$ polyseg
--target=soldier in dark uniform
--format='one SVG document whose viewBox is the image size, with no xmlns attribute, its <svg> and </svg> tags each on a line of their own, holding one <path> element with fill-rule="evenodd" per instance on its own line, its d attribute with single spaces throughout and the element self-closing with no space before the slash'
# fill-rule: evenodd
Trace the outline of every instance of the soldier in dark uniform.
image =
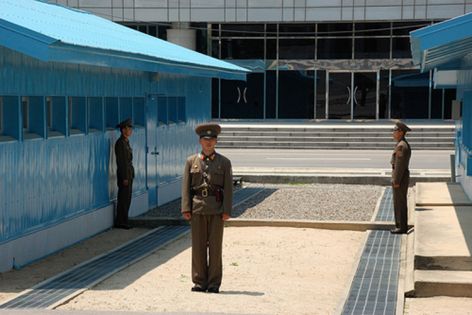
<svg viewBox="0 0 472 315">
<path fill-rule="evenodd" d="M 115 227 L 119 228 L 128 229 L 132 228 L 128 224 L 128 214 L 131 202 L 132 194 L 132 187 L 134 176 L 134 168 L 132 162 L 133 155 L 132 154 L 132 149 L 129 143 L 129 138 L 132 134 L 133 128 L 131 119 L 128 118 L 116 126 L 120 129 L 121 135 L 115 144 L 115 151 L 117 167 L 117 182 L 118 186 L 117 207 L 117 214 L 115 222 Z"/>
<path fill-rule="evenodd" d="M 188 158 L 185 165 L 182 187 L 182 214 L 185 220 L 191 220 L 192 240 L 192 280 L 194 284 L 192 291 L 218 293 L 222 279 L 222 245 L 224 221 L 230 218 L 232 207 L 232 169 L 230 160 L 214 151 L 217 141 L 217 137 L 221 130 L 220 126 L 216 124 L 203 124 L 196 127 L 195 131 L 200 138 L 201 152 L 193 155 Z"/>
<path fill-rule="evenodd" d="M 408 227 L 408 210 L 407 197 L 409 182 L 409 163 L 411 155 L 411 149 L 409 144 L 405 138 L 406 133 L 411 130 L 408 126 L 400 121 L 397 121 L 393 131 L 393 137 L 397 142 L 396 146 L 392 155 L 391 161 L 392 167 L 392 183 L 395 220 L 396 228 L 391 230 L 391 233 L 398 234 L 407 233 Z"/>
</svg>

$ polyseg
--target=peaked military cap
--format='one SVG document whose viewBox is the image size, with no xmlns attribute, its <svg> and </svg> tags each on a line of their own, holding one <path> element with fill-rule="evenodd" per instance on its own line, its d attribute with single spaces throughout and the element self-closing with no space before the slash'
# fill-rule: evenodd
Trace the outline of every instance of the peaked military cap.
<svg viewBox="0 0 472 315">
<path fill-rule="evenodd" d="M 133 127 L 131 118 L 128 118 L 118 124 L 117 126 L 116 124 L 116 128 L 122 129 L 126 127 L 131 127 L 131 128 Z"/>
<path fill-rule="evenodd" d="M 407 125 L 400 121 L 395 122 L 394 131 L 399 130 L 405 132 L 411 131 L 411 130 Z"/>
<path fill-rule="evenodd" d="M 208 139 L 213 138 L 217 138 L 221 131 L 221 127 L 217 124 L 212 123 L 209 123 L 205 124 L 201 124 L 196 127 L 195 131 L 197 135 L 201 138 L 206 138 Z"/>
</svg>

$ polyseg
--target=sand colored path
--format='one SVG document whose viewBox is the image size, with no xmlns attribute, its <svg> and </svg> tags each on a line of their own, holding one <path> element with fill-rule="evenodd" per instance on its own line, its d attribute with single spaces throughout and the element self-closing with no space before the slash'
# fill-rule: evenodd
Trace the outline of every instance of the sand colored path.
<svg viewBox="0 0 472 315">
<path fill-rule="evenodd" d="M 189 292 L 192 285 L 190 277 L 190 238 L 186 237 L 115 275 L 60 307 L 60 309 L 166 312 L 210 312 L 268 314 L 334 314 L 347 293 L 357 262 L 357 256 L 363 245 L 366 233 L 360 232 L 286 228 L 230 227 L 225 229 L 224 250 L 224 276 L 220 295 Z"/>
</svg>

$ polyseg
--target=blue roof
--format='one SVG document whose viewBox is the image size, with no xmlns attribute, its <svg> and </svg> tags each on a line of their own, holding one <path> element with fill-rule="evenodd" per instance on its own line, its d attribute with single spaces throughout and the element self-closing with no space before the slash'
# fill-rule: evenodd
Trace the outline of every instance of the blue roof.
<svg viewBox="0 0 472 315">
<path fill-rule="evenodd" d="M 411 40 L 411 46 L 413 61 L 415 64 L 420 65 L 421 71 L 426 71 L 435 68 L 446 70 L 460 69 L 464 57 L 468 54 L 472 52 L 472 12 L 464 15 L 410 32 Z"/>
<path fill-rule="evenodd" d="M 44 61 L 51 61 L 70 62 L 131 69 L 155 72 L 168 72 L 202 76 L 218 77 L 232 79 L 245 79 L 245 75 L 249 70 L 142 33 L 87 12 L 41 1 L 31 0 L 0 0 L 0 45 L 16 50 Z"/>
</svg>

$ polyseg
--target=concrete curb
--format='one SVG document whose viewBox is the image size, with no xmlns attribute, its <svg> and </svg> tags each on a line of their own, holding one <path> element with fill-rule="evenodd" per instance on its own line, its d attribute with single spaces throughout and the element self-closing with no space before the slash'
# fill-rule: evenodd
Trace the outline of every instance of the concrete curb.
<svg viewBox="0 0 472 315">
<path fill-rule="evenodd" d="M 313 183 L 326 184 L 352 184 L 375 185 L 381 185 L 386 186 L 391 185 L 391 176 L 371 176 L 362 174 L 350 175 L 349 176 L 336 174 L 328 175 L 325 174 L 321 175 L 312 174 L 314 175 L 284 174 L 234 174 L 237 176 L 242 178 L 243 182 L 261 183 L 276 184 L 297 183 L 309 184 Z M 414 176 L 410 178 L 410 185 L 414 185 L 418 182 L 450 182 L 450 176 L 420 176 L 416 177 Z"/>
<path fill-rule="evenodd" d="M 389 230 L 395 227 L 394 222 L 360 221 L 325 221 L 303 220 L 282 220 L 250 219 L 240 219 L 234 218 L 225 222 L 225 226 L 230 227 L 280 227 L 303 228 L 324 229 L 335 230 L 365 231 L 370 230 Z M 164 225 L 188 225 L 189 223 L 183 219 L 159 217 L 144 217 L 146 218 L 130 219 L 130 224 L 134 226 L 145 227 L 149 228 Z"/>
</svg>

